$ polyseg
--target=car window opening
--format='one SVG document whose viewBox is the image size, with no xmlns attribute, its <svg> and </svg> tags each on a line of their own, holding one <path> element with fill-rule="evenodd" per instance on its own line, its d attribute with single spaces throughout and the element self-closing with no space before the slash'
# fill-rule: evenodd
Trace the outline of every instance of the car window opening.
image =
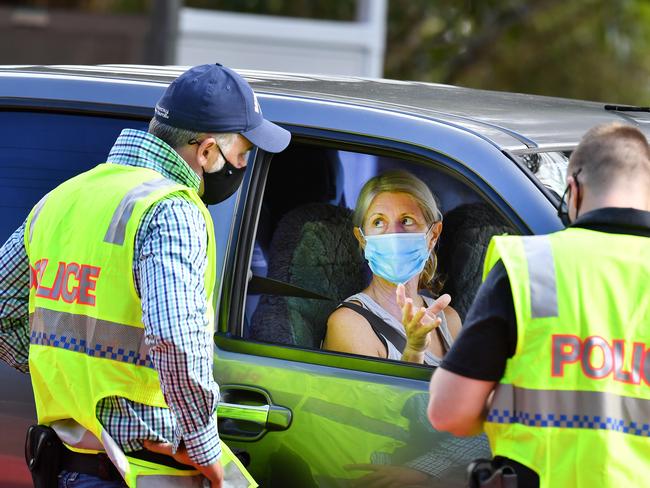
<svg viewBox="0 0 650 488">
<path fill-rule="evenodd" d="M 294 143 L 273 158 L 267 178 L 250 265 L 251 277 L 245 306 L 243 338 L 269 343 L 295 346 L 319 350 L 326 331 L 327 319 L 341 301 L 365 288 L 372 275 L 352 231 L 352 212 L 362 186 L 375 175 L 396 169 L 406 170 L 425 182 L 438 200 L 438 205 L 443 214 L 443 230 L 437 246 L 438 272 L 445 283 L 441 292 L 452 294 L 452 305 L 463 319 L 480 283 L 480 266 L 491 235 L 517 232 L 479 194 L 447 171 L 395 158 Z"/>
</svg>

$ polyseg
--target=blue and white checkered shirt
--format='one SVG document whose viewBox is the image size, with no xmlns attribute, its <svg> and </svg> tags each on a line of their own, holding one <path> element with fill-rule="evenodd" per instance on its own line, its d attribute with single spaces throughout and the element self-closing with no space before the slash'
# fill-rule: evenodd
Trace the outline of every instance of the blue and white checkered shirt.
<svg viewBox="0 0 650 488">
<path fill-rule="evenodd" d="M 150 355 L 160 378 L 163 393 L 169 409 L 149 407 L 118 397 L 105 398 L 97 405 L 97 415 L 106 430 L 126 452 L 142 449 L 142 440 L 171 442 L 176 448 L 182 441 L 191 459 L 202 465 L 213 463 L 219 458 L 221 452 L 214 414 L 219 397 L 219 390 L 212 373 L 213 357 L 213 344 L 209 335 L 204 333 L 207 302 L 204 283 L 204 274 L 207 263 L 207 239 L 205 221 L 199 209 L 186 199 L 171 195 L 149 208 L 138 229 L 134 248 L 133 277 L 142 302 L 142 313 L 147 343 L 151 345 Z M 25 227 L 23 223 L 0 249 L 0 359 L 23 372 L 28 372 L 29 327 L 28 314 L 29 288 L 29 266 L 23 238 Z M 149 168 L 176 182 L 198 189 L 200 179 L 181 157 L 165 143 L 151 134 L 126 128 L 114 144 L 107 162 Z"/>
</svg>

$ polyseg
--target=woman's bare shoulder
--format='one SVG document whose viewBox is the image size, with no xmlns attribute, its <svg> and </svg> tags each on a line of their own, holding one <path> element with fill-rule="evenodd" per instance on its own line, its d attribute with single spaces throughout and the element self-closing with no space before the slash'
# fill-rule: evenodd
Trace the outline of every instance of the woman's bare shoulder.
<svg viewBox="0 0 650 488">
<path fill-rule="evenodd" d="M 340 328 L 345 329 L 363 329 L 365 325 L 371 329 L 367 320 L 357 312 L 348 307 L 339 306 L 329 317 L 327 322 L 328 330 L 332 328 L 336 329 Z M 359 302 L 351 302 L 360 305 Z"/>
<path fill-rule="evenodd" d="M 376 335 L 367 320 L 362 316 L 350 308 L 343 307 L 339 307 L 328 318 L 326 335 L 323 344 L 323 349 L 380 357 L 385 357 L 386 353 L 382 343 Z"/>
<path fill-rule="evenodd" d="M 449 305 L 443 310 L 451 336 L 455 339 L 460 332 L 462 325 L 461 319 L 459 315 L 454 308 Z"/>
</svg>

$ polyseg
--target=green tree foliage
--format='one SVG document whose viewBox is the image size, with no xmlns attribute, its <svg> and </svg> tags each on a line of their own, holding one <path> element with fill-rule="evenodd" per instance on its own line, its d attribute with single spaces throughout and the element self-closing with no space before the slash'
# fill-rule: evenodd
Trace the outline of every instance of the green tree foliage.
<svg viewBox="0 0 650 488">
<path fill-rule="evenodd" d="M 650 106 L 650 0 L 388 0 L 385 76 L 389 78 L 447 83 L 480 88 L 569 97 Z M 182 0 L 184 6 L 259 14 L 350 21 L 357 17 L 358 0 Z M 6 5 L 17 7 L 60 8 L 109 13 L 144 13 L 152 9 L 152 0 L 5 0 Z"/>
<path fill-rule="evenodd" d="M 389 0 L 388 33 L 385 72 L 386 77 L 447 83 L 480 88 L 513 91 L 643 105 L 650 105 L 650 57 L 647 52 L 650 42 L 650 3 L 646 0 L 463 0 Z"/>
</svg>

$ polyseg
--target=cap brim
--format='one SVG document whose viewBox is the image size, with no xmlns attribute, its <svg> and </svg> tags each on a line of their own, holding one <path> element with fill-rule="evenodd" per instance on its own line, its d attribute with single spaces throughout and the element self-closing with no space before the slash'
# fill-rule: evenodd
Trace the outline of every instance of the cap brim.
<svg viewBox="0 0 650 488">
<path fill-rule="evenodd" d="M 284 150 L 289 144 L 291 137 L 291 133 L 283 128 L 263 118 L 263 122 L 255 128 L 240 134 L 244 136 L 252 143 L 263 150 L 272 153 L 278 153 Z"/>
</svg>

